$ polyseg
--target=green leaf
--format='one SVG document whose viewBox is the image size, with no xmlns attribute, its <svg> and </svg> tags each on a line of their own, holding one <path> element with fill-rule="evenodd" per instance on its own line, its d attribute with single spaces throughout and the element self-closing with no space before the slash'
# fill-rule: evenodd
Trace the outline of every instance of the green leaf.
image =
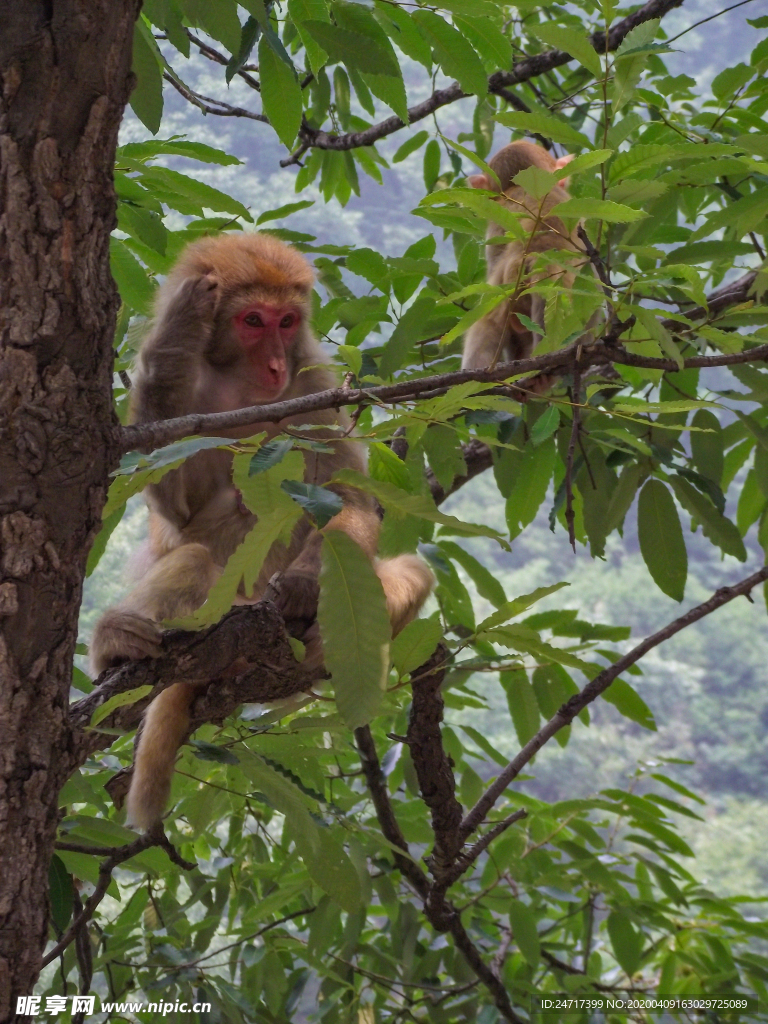
<svg viewBox="0 0 768 1024">
<path fill-rule="evenodd" d="M 264 794 L 272 806 L 284 814 L 297 849 L 311 878 L 347 912 L 354 913 L 360 905 L 361 895 L 359 878 L 353 864 L 335 835 L 327 828 L 318 827 L 309 812 L 303 795 L 297 787 L 256 755 L 244 750 L 240 755 L 241 767 L 258 791 Z"/>
<path fill-rule="evenodd" d="M 224 447 L 232 445 L 232 439 L 203 437 L 184 438 L 161 448 L 148 455 L 137 452 L 128 452 L 122 459 L 109 490 L 107 500 L 102 515 L 106 519 L 116 510 L 124 505 L 128 498 L 142 490 L 150 483 L 156 483 L 170 470 L 179 466 L 185 459 L 202 450 L 217 447 Z"/>
<path fill-rule="evenodd" d="M 429 137 L 429 132 L 422 130 L 406 140 L 398 149 L 392 158 L 392 163 L 397 163 L 403 161 L 412 153 L 419 149 Z"/>
<path fill-rule="evenodd" d="M 448 527 L 458 535 L 492 537 L 501 543 L 501 536 L 495 529 L 477 524 L 467 523 L 438 511 L 431 497 L 423 494 L 408 494 L 392 484 L 382 481 L 370 479 L 351 469 L 343 469 L 335 474 L 333 481 L 373 493 L 384 508 L 402 516 L 411 515 Z"/>
<path fill-rule="evenodd" d="M 488 90 L 488 80 L 481 61 L 477 54 L 459 31 L 432 11 L 418 9 L 413 12 L 412 17 L 426 41 L 431 46 L 437 60 L 445 74 L 456 79 L 464 92 L 484 97 Z"/>
<path fill-rule="evenodd" d="M 252 457 L 249 464 L 248 475 L 252 476 L 270 469 L 281 462 L 286 455 L 293 449 L 294 443 L 292 439 L 277 439 L 261 445 L 259 449 Z"/>
<path fill-rule="evenodd" d="M 602 79 L 604 74 L 600 58 L 586 34 L 571 24 L 567 25 L 558 25 L 553 21 L 531 26 L 531 30 L 533 34 L 544 42 L 570 55 L 577 60 L 598 79 Z"/>
<path fill-rule="evenodd" d="M 488 617 L 480 622 L 477 628 L 478 632 L 493 628 L 505 622 L 524 611 L 540 600 L 571 584 L 564 582 L 560 582 L 549 586 L 541 587 L 528 594 L 517 597 L 504 604 Z"/>
<path fill-rule="evenodd" d="M 135 114 L 152 134 L 156 134 L 159 129 L 163 110 L 163 83 L 162 72 L 164 61 L 145 19 L 141 15 L 134 25 L 133 42 L 133 70 L 137 80 L 129 101 Z"/>
<path fill-rule="evenodd" d="M 511 539 L 518 536 L 522 529 L 532 522 L 546 497 L 554 469 L 556 454 L 554 440 L 551 436 L 541 442 L 538 447 L 526 448 L 517 468 L 512 485 L 512 489 L 506 504 L 506 517 Z"/>
<path fill-rule="evenodd" d="M 136 703 L 148 694 L 152 690 L 152 686 L 147 684 L 114 695 L 96 708 L 91 717 L 90 726 L 93 728 L 97 726 L 115 710 L 118 708 Z"/>
<path fill-rule="evenodd" d="M 591 150 L 595 148 L 587 136 L 573 128 L 569 123 L 556 116 L 539 112 L 528 113 L 514 111 L 496 115 L 496 120 L 507 127 L 521 130 L 529 134 L 539 134 L 549 138 L 554 142 Z"/>
<path fill-rule="evenodd" d="M 175 155 L 182 156 L 202 162 L 226 166 L 239 165 L 243 162 L 238 158 L 223 151 L 205 144 L 197 142 L 188 141 L 181 136 L 174 136 L 166 140 L 158 139 L 147 140 L 140 142 L 126 144 L 117 149 L 116 159 L 118 164 L 122 155 L 132 159 L 145 159 L 165 155 Z"/>
<path fill-rule="evenodd" d="M 643 946 L 643 933 L 634 928 L 628 913 L 625 909 L 612 911 L 607 917 L 607 928 L 614 954 L 618 962 L 627 975 L 631 977 L 639 967 Z"/>
<path fill-rule="evenodd" d="M 430 656 L 434 651 L 442 636 L 442 626 L 438 618 L 434 616 L 427 619 L 417 619 L 409 623 L 393 640 L 390 647 L 390 657 L 393 664 L 401 676 L 421 666 Z"/>
<path fill-rule="evenodd" d="M 409 12 L 395 4 L 376 2 L 375 6 L 374 15 L 390 38 L 406 56 L 421 64 L 430 72 L 432 68 L 432 56 L 430 47 L 417 28 Z"/>
<path fill-rule="evenodd" d="M 422 436 L 422 442 L 430 467 L 439 483 L 447 491 L 457 476 L 465 476 L 467 469 L 462 452 L 461 442 L 455 429 L 444 423 L 431 424 Z"/>
<path fill-rule="evenodd" d="M 276 53 L 264 35 L 260 40 L 258 49 L 260 73 L 262 108 L 281 141 L 289 149 L 296 138 L 301 122 L 303 102 L 301 89 L 294 73 Z"/>
<path fill-rule="evenodd" d="M 460 565 L 473 581 L 480 596 L 491 602 L 497 609 L 506 604 L 506 596 L 502 586 L 489 570 L 463 548 L 453 542 L 441 539 L 438 546 L 450 557 Z"/>
<path fill-rule="evenodd" d="M 143 242 L 162 255 L 164 255 L 166 250 L 168 235 L 167 231 L 160 217 L 155 213 L 149 210 L 123 202 L 119 202 L 117 209 L 119 229 Z"/>
<path fill-rule="evenodd" d="M 246 65 L 257 42 L 261 33 L 261 26 L 258 20 L 251 15 L 242 27 L 240 44 L 236 54 L 232 56 L 226 68 L 225 79 L 228 85 L 237 73 Z"/>
<path fill-rule="evenodd" d="M 231 54 L 238 53 L 241 35 L 241 28 L 236 5 L 229 0 L 180 0 L 180 4 L 192 24 L 200 26 L 212 37 L 222 43 Z"/>
<path fill-rule="evenodd" d="M 719 485 L 722 480 L 724 468 L 724 458 L 722 428 L 717 417 L 711 410 L 701 409 L 695 413 L 691 425 L 697 429 L 691 433 L 691 447 L 693 462 L 699 473 L 712 480 Z"/>
<path fill-rule="evenodd" d="M 319 603 L 317 617 L 323 642 L 325 665 L 331 674 L 339 713 L 350 729 L 369 723 L 377 713 L 383 693 L 389 661 L 389 646 L 391 631 L 382 585 L 368 557 L 346 533 L 334 530 L 326 534 L 323 540 Z"/>
<path fill-rule="evenodd" d="M 229 213 L 241 217 L 248 222 L 252 221 L 251 214 L 243 204 L 225 193 L 204 182 L 170 168 L 155 166 L 141 166 L 142 181 L 150 191 L 154 191 L 162 201 L 183 213 L 188 212 L 199 213 L 204 207 L 219 212 Z M 174 204 L 175 198 L 186 204 L 183 208 Z"/>
<path fill-rule="evenodd" d="M 155 290 L 155 283 L 122 241 L 112 237 L 110 241 L 110 268 L 122 301 L 134 311 L 145 314 L 149 313 Z"/>
<path fill-rule="evenodd" d="M 399 76 L 399 65 L 390 50 L 381 46 L 368 35 L 320 21 L 308 20 L 303 23 L 303 29 L 329 56 L 331 63 L 342 62 L 349 68 L 372 74 Z"/>
<path fill-rule="evenodd" d="M 232 751 L 227 748 L 203 741 L 192 739 L 188 741 L 194 751 L 196 757 L 200 760 L 232 765 L 239 764 L 239 759 Z"/>
<path fill-rule="evenodd" d="M 343 502 L 340 496 L 327 488 L 317 485 L 295 480 L 282 480 L 281 485 L 282 489 L 294 499 L 315 521 L 317 526 L 320 530 L 343 509 Z"/>
<path fill-rule="evenodd" d="M 648 216 L 647 212 L 609 201 L 586 197 L 576 199 L 571 199 L 557 205 L 557 215 L 588 219 L 599 219 L 611 223 L 633 223 Z"/>
<path fill-rule="evenodd" d="M 72 876 L 67 870 L 62 860 L 58 855 L 54 854 L 51 859 L 49 867 L 49 896 L 51 917 L 59 933 L 64 933 L 72 917 L 75 891 Z"/>
<path fill-rule="evenodd" d="M 525 745 L 538 730 L 540 722 L 540 713 L 535 694 L 525 670 L 520 669 L 500 673 L 500 682 L 506 693 L 508 705 L 517 737 L 521 746 Z"/>
<path fill-rule="evenodd" d="M 257 226 L 272 220 L 284 218 L 295 212 L 308 208 L 314 205 L 314 201 L 310 200 L 304 200 L 296 202 L 285 204 L 276 209 L 264 211 L 256 220 Z"/>
<path fill-rule="evenodd" d="M 313 74 L 317 76 L 327 59 L 329 55 L 306 28 L 305 23 L 309 21 L 330 24 L 329 14 L 324 0 L 288 0 L 288 13 L 290 18 L 297 30 L 302 43 L 305 49 L 310 68 Z"/>
<path fill-rule="evenodd" d="M 703 533 L 726 554 L 733 555 L 741 561 L 746 561 L 747 555 L 745 546 L 737 526 L 717 510 L 710 500 L 679 476 L 671 476 L 670 483 L 681 505 L 701 523 Z"/>
<path fill-rule="evenodd" d="M 558 430 L 560 419 L 559 409 L 555 405 L 551 405 L 546 410 L 536 421 L 531 429 L 530 436 L 533 446 L 537 447 Z"/>
<path fill-rule="evenodd" d="M 454 25 L 471 43 L 476 50 L 493 66 L 493 70 L 500 69 L 505 69 L 511 66 L 512 60 L 512 50 L 510 41 L 490 18 L 478 17 L 460 17 L 457 12 L 453 19 Z"/>
<path fill-rule="evenodd" d="M 428 192 L 434 188 L 440 173 L 441 153 L 439 144 L 436 139 L 431 139 L 426 145 L 423 157 L 423 178 L 425 187 Z"/>
<path fill-rule="evenodd" d="M 657 731 L 655 720 L 652 712 L 630 684 L 621 679 L 616 679 L 611 684 L 602 694 L 603 698 L 609 703 L 616 707 L 620 714 L 629 719 L 652 731 Z"/>
<path fill-rule="evenodd" d="M 671 494 L 661 481 L 650 478 L 641 490 L 638 502 L 638 534 L 641 553 L 653 579 L 664 593 L 678 601 L 683 600 L 687 571 L 687 554 L 679 517 Z"/>
<path fill-rule="evenodd" d="M 514 941 L 525 959 L 532 968 L 537 966 L 541 956 L 540 943 L 536 925 L 536 918 L 530 906 L 524 903 L 519 899 L 514 899 L 510 905 L 509 918 Z"/>
<path fill-rule="evenodd" d="M 117 508 L 107 517 L 102 520 L 102 526 L 97 535 L 89 552 L 86 567 L 86 577 L 90 576 L 99 562 L 109 539 L 115 529 L 122 519 L 125 509 L 124 503 Z"/>
</svg>

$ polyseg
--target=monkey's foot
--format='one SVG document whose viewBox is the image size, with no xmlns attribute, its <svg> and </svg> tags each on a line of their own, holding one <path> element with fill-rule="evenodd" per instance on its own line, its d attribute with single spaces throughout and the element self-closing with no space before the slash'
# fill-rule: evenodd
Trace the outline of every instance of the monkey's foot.
<svg viewBox="0 0 768 1024">
<path fill-rule="evenodd" d="M 90 646 L 90 659 L 92 670 L 98 674 L 110 667 L 128 660 L 138 660 L 148 657 L 159 657 L 162 652 L 161 641 L 162 633 L 154 622 L 138 614 L 118 609 L 111 609 L 104 614 L 96 625 Z"/>
<path fill-rule="evenodd" d="M 284 572 L 274 574 L 270 580 L 264 596 L 275 604 L 289 627 L 290 633 L 306 630 L 315 620 L 319 595 L 319 583 L 316 575 L 289 569 Z"/>
</svg>

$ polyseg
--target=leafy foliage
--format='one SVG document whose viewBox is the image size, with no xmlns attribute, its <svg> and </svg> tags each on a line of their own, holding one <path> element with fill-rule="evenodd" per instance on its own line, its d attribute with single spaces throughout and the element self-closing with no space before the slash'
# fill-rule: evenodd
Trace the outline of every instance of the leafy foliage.
<svg viewBox="0 0 768 1024">
<path fill-rule="evenodd" d="M 556 598 L 557 582 L 524 596 L 506 593 L 493 560 L 541 515 L 600 559 L 612 534 L 638 545 L 647 568 L 646 591 L 682 600 L 696 531 L 722 556 L 745 562 L 768 550 L 768 373 L 749 351 L 768 342 L 764 257 L 768 210 L 765 19 L 757 19 L 751 62 L 722 70 L 702 96 L 691 78 L 668 74 L 664 20 L 638 23 L 610 53 L 589 37 L 620 21 L 612 3 L 546 7 L 467 0 L 427 8 L 317 0 L 245 4 L 246 22 L 231 1 L 149 0 L 136 27 L 134 111 L 153 134 L 161 125 L 163 74 L 200 104 L 174 67 L 202 32 L 221 53 L 227 79 L 258 76 L 259 126 L 304 159 L 295 183 L 344 204 L 359 190 L 359 171 L 379 181 L 386 159 L 375 143 L 402 130 L 393 164 L 421 156 L 426 193 L 415 211 L 427 233 L 399 255 L 332 244 L 273 222 L 298 224 L 305 201 L 262 212 L 257 221 L 314 256 L 320 285 L 314 308 L 315 330 L 329 342 L 339 379 L 366 388 L 459 370 L 462 333 L 510 292 L 485 283 L 483 241 L 489 221 L 508 239 L 526 236 L 519 216 L 462 183 L 474 160 L 483 167 L 495 126 L 536 134 L 576 152 L 563 219 L 582 222 L 596 254 L 581 267 L 571 294 L 542 279 L 547 329 L 537 355 L 568 348 L 601 309 L 600 331 L 630 355 L 579 376 L 567 367 L 548 393 L 521 403 L 510 389 L 459 381 L 424 399 L 361 409 L 357 433 L 369 452 L 370 478 L 343 471 L 339 480 L 373 493 L 383 507 L 382 556 L 420 549 L 437 575 L 435 605 L 389 644 L 379 581 L 346 534 L 326 534 L 319 619 L 336 700 L 242 715 L 201 729 L 179 763 L 167 833 L 195 868 L 188 872 L 152 847 L 117 867 L 93 933 L 93 989 L 104 998 L 199 999 L 213 1003 L 213 1021 L 440 1022 L 513 1020 L 422 908 L 409 871 L 437 842 L 414 752 L 405 742 L 419 670 L 443 635 L 447 670 L 441 693 L 453 721 L 502 692 L 521 748 L 626 647 L 628 630 L 582 621 Z M 480 835 L 522 811 L 451 884 L 449 895 L 481 960 L 492 964 L 518 1016 L 528 1020 L 531 994 L 750 992 L 767 1001 L 766 925 L 696 881 L 680 822 L 698 816 L 699 798 L 657 763 L 640 766 L 627 788 L 603 787 L 597 765 L 592 797 L 552 802 L 537 798 L 519 775 L 486 814 Z M 205 233 L 247 227 L 253 216 L 240 202 L 175 166 L 180 159 L 227 166 L 235 157 L 176 136 L 123 146 L 117 156 L 118 231 L 113 242 L 113 272 L 122 296 L 116 370 L 128 371 L 157 286 L 186 242 Z M 305 510 L 320 529 L 337 510 L 335 493 L 303 484 L 298 441 L 256 439 L 233 447 L 235 482 L 258 522 L 187 629 L 218 620 L 242 584 L 252 585 L 270 545 L 286 537 Z M 104 757 L 89 761 L 62 793 L 61 840 L 104 847 L 131 840 L 102 789 L 115 767 L 130 763 L 132 740 L 119 736 Z M 516 752 L 498 748 L 476 728 L 443 726 L 441 740 L 464 812 L 470 811 Z M 471 520 L 440 511 L 428 479 L 447 492 L 466 474 L 473 444 L 489 446 L 503 534 L 477 509 Z M 210 438 L 184 441 L 124 464 L 105 511 L 104 543 L 130 495 L 202 447 L 232 443 Z M 448 141 L 408 101 L 414 74 L 457 80 L 448 99 L 474 107 L 472 130 Z M 52 935 L 67 928 L 78 884 L 97 885 L 99 856 L 61 847 L 51 867 Z M 658 727 L 654 712 L 623 677 L 603 694 L 620 715 L 650 731 Z M 522 78 L 498 83 L 519 51 L 546 63 L 553 47 L 565 51 L 529 89 Z M 368 723 L 380 759 L 379 792 L 372 795 L 351 730 Z M 80 962 L 72 945 L 41 982 L 44 995 L 74 988 Z M 757 275 L 737 301 L 706 301 L 711 291 L 752 269 Z M 409 855 L 382 830 L 381 793 L 388 797 Z M 713 354 L 737 358 L 727 370 L 698 369 L 690 359 Z M 529 174 L 524 183 L 533 196 L 547 194 L 552 176 Z M 455 266 L 438 257 L 439 236 L 454 243 Z M 479 559 L 466 548 L 466 537 L 482 538 L 488 553 Z M 125 416 L 125 380 L 116 376 L 115 401 Z M 389 445 L 396 432 L 408 448 L 402 459 Z M 571 725 L 552 734 L 568 745 Z"/>
</svg>

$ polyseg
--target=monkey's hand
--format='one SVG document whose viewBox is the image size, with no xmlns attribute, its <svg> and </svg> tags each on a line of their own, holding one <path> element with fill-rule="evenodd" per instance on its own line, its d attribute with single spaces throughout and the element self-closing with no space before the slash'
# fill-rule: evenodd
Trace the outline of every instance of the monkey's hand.
<svg viewBox="0 0 768 1024">
<path fill-rule="evenodd" d="M 129 660 L 138 660 L 148 657 L 158 657 L 162 654 L 161 641 L 161 632 L 153 621 L 136 613 L 116 608 L 107 611 L 96 624 L 90 647 L 90 661 L 92 670 L 98 674 L 110 667 Z"/>
<path fill-rule="evenodd" d="M 319 594 L 319 583 L 315 573 L 289 568 L 285 572 L 274 574 L 270 580 L 264 598 L 273 602 L 281 613 L 290 633 L 300 638 L 314 621 L 316 617 Z"/>
<path fill-rule="evenodd" d="M 219 296 L 218 280 L 211 273 L 204 275 L 195 275 L 184 279 L 177 290 L 168 307 L 166 317 L 176 323 L 183 323 L 197 328 L 196 334 L 208 337 L 213 326 L 215 318 Z M 208 329 L 203 331 L 199 330 L 201 326 Z"/>
</svg>

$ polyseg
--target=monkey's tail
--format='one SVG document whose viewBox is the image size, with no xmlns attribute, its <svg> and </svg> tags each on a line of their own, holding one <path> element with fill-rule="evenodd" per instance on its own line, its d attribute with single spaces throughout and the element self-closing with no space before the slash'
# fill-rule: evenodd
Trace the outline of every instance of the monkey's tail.
<svg viewBox="0 0 768 1024">
<path fill-rule="evenodd" d="M 147 830 L 160 821 L 168 801 L 177 753 L 190 725 L 189 707 L 198 689 L 192 684 L 180 683 L 163 690 L 153 701 L 145 714 L 144 723 L 136 754 L 132 779 L 126 802 L 128 823 L 130 827 Z"/>
<path fill-rule="evenodd" d="M 422 559 L 416 555 L 405 554 L 377 562 L 375 568 L 383 586 L 392 627 L 393 636 L 400 632 L 408 623 L 416 617 L 431 592 L 435 582 L 433 573 Z"/>
</svg>

